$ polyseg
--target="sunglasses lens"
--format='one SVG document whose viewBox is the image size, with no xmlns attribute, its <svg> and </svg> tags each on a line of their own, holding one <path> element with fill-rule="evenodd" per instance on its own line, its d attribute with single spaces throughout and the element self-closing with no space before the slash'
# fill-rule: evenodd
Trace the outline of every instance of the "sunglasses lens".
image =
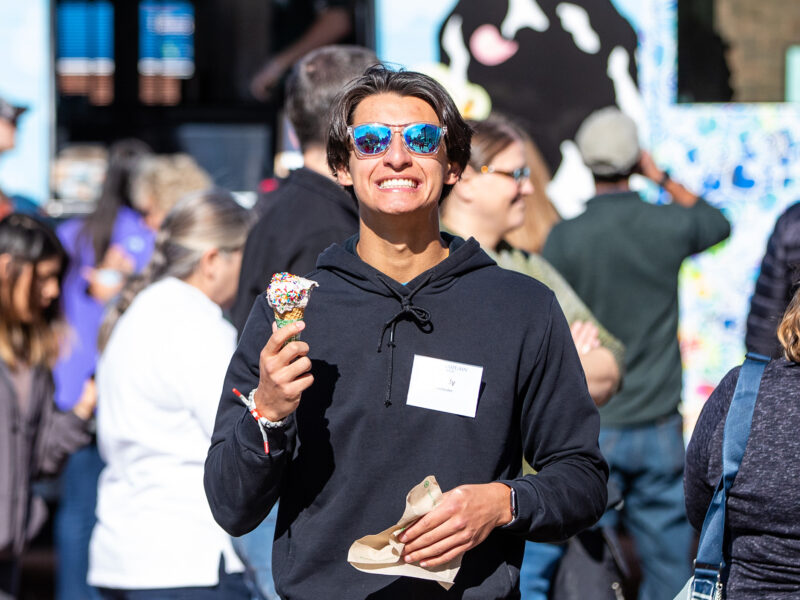
<svg viewBox="0 0 800 600">
<path fill-rule="evenodd" d="M 359 153 L 366 155 L 378 155 L 384 152 L 390 144 L 392 133 L 391 128 L 377 124 L 365 124 L 357 126 L 352 129 L 352 133 L 354 144 Z"/>
<path fill-rule="evenodd" d="M 519 183 L 523 182 L 530 177 L 530 171 L 529 167 L 525 167 L 520 169 L 515 170 L 513 174 L 515 179 Z"/>
<path fill-rule="evenodd" d="M 429 124 L 420 123 L 407 126 L 403 132 L 404 139 L 409 151 L 419 154 L 434 154 L 438 149 L 442 131 L 440 127 Z"/>
</svg>

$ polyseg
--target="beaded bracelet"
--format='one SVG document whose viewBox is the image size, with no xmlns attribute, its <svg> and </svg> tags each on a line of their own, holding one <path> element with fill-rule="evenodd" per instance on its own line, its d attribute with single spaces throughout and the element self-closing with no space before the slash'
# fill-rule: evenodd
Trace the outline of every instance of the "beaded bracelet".
<svg viewBox="0 0 800 600">
<path fill-rule="evenodd" d="M 254 396 L 256 389 L 251 390 L 248 396 L 246 397 L 234 387 L 233 391 L 244 404 L 257 423 L 263 439 L 265 454 L 270 453 L 267 431 L 269 429 L 277 429 L 286 426 L 286 418 L 279 421 L 272 421 L 261 415 L 256 406 Z"/>
</svg>

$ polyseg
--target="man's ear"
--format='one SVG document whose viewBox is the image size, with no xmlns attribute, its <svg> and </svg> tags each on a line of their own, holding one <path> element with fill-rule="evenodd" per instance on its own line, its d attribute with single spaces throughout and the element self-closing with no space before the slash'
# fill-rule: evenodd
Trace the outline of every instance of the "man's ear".
<svg viewBox="0 0 800 600">
<path fill-rule="evenodd" d="M 453 185 L 457 183 L 462 173 L 461 167 L 457 164 L 448 162 L 447 172 L 443 183 L 446 185 Z"/>
<path fill-rule="evenodd" d="M 339 184 L 345 187 L 349 186 L 353 186 L 353 181 L 348 168 L 344 167 L 336 170 L 336 178 Z"/>
</svg>

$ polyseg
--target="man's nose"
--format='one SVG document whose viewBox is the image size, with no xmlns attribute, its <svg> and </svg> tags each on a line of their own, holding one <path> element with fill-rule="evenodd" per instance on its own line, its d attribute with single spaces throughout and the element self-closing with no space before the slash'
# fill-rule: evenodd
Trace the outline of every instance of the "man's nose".
<svg viewBox="0 0 800 600">
<path fill-rule="evenodd" d="M 399 131 L 393 131 L 389 147 L 384 157 L 384 162 L 395 169 L 399 169 L 409 165 L 412 159 L 410 153 L 406 147 L 402 138 L 402 133 Z"/>
</svg>

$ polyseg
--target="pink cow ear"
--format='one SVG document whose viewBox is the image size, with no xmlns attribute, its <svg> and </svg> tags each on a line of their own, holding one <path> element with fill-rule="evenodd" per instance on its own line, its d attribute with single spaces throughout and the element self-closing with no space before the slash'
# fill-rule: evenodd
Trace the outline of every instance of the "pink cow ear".
<svg viewBox="0 0 800 600">
<path fill-rule="evenodd" d="M 519 47 L 517 42 L 513 40 L 507 40 L 502 36 L 495 25 L 491 24 L 483 24 L 474 31 L 470 38 L 469 45 L 472 56 L 479 62 L 488 66 L 495 66 L 501 64 L 509 59 L 518 51 Z"/>
</svg>

